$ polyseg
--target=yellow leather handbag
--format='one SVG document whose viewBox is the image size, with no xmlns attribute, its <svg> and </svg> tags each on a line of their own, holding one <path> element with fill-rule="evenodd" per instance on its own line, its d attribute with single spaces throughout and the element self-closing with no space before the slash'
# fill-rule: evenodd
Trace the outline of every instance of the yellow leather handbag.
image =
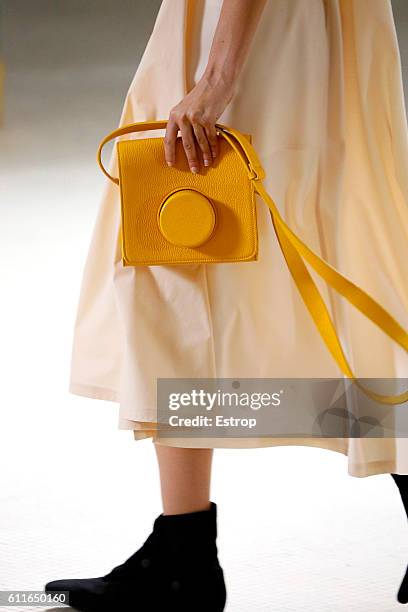
<svg viewBox="0 0 408 612">
<path fill-rule="evenodd" d="M 251 141 L 251 137 L 223 124 L 216 124 L 219 141 L 219 154 L 211 165 L 195 175 L 190 171 L 180 137 L 176 139 L 176 159 L 174 167 L 167 167 L 164 156 L 163 138 L 142 138 L 117 141 L 118 177 L 110 176 L 102 162 L 102 149 L 108 141 L 131 133 L 166 128 L 167 121 L 151 121 L 130 124 L 116 130 L 103 139 L 98 150 L 98 162 L 104 174 L 120 188 L 121 206 L 121 236 L 123 265 L 164 265 L 255 261 L 258 255 L 258 241 L 255 194 L 259 194 L 269 208 L 275 233 L 293 279 L 310 314 L 323 340 L 342 372 L 354 382 L 370 399 L 387 404 L 400 404 L 408 401 L 408 391 L 398 395 L 381 395 L 362 385 L 354 375 L 345 355 L 324 300 L 306 266 L 305 261 L 331 286 L 381 329 L 408 353 L 408 334 L 390 314 L 363 290 L 345 277 L 308 247 L 288 226 L 262 183 L 265 173 Z"/>
<path fill-rule="evenodd" d="M 246 261 L 257 259 L 258 245 L 254 184 L 250 181 L 245 155 L 237 154 L 238 139 L 219 139 L 219 155 L 210 168 L 204 168 L 196 175 L 190 171 L 180 138 L 176 138 L 176 164 L 170 169 L 164 159 L 163 138 L 146 138 L 121 141 L 117 143 L 119 179 L 110 176 L 101 165 L 102 169 L 108 177 L 120 186 L 122 225 L 122 259 L 124 265 L 164 265 L 188 263 L 208 263 Z M 130 125 L 115 131 L 104 139 L 100 147 L 98 158 L 101 163 L 101 151 L 104 144 L 117 136 L 136 131 L 165 128 L 167 123 L 158 121 Z"/>
</svg>

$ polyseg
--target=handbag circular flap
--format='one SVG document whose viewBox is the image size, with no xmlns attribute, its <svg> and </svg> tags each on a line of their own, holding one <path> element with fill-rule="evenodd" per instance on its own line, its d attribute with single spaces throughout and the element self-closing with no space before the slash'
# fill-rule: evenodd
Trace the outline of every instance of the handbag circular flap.
<svg viewBox="0 0 408 612">
<path fill-rule="evenodd" d="M 161 233 L 169 242 L 175 245 L 193 248 L 202 245 L 209 239 L 213 232 L 216 221 L 216 217 L 214 208 L 209 198 L 197 190 L 190 189 L 180 189 L 168 195 L 161 205 L 158 212 L 158 222 Z"/>
</svg>

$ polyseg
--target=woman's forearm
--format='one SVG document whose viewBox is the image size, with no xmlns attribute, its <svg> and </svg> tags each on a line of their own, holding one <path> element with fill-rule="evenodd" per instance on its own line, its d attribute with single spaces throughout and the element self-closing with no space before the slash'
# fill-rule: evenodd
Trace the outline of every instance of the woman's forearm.
<svg viewBox="0 0 408 612">
<path fill-rule="evenodd" d="M 202 77 L 212 85 L 224 84 L 233 87 L 243 66 L 264 7 L 267 0 L 224 0 L 210 51 L 207 66 Z"/>
<path fill-rule="evenodd" d="M 167 164 L 172 167 L 175 163 L 177 131 L 180 131 L 184 148 L 191 171 L 197 173 L 201 164 L 198 153 L 201 149 L 204 166 L 209 166 L 218 154 L 218 140 L 216 130 L 216 122 L 232 99 L 236 92 L 237 78 L 243 66 L 264 7 L 267 0 L 224 0 L 212 43 L 206 68 L 196 84 L 170 112 L 164 140 L 165 157 Z"/>
</svg>

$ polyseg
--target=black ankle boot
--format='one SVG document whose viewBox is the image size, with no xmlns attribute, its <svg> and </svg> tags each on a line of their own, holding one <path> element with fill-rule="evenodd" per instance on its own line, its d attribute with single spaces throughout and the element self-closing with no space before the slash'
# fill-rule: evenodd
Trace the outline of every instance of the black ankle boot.
<svg viewBox="0 0 408 612">
<path fill-rule="evenodd" d="M 399 490 L 406 514 L 408 519 L 408 475 L 391 474 Z M 397 598 L 398 602 L 404 604 L 408 603 L 408 565 L 406 569 L 405 575 L 402 581 L 397 594 Z"/>
<path fill-rule="evenodd" d="M 96 578 L 55 580 L 46 584 L 45 592 L 68 591 L 70 596 L 69 603 L 72 607 L 83 612 L 114 612 L 135 610 L 142 612 L 223 612 L 226 601 L 226 590 L 223 572 L 218 560 L 216 541 L 217 535 L 216 514 L 216 504 L 212 502 L 209 510 L 176 515 L 160 515 L 155 519 L 153 530 L 141 548 L 122 564 L 117 566 L 104 576 Z"/>
</svg>

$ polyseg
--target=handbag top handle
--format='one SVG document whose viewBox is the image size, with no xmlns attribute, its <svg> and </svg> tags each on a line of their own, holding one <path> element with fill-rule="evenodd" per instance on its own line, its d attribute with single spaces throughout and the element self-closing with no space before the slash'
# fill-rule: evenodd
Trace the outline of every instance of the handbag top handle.
<svg viewBox="0 0 408 612">
<path fill-rule="evenodd" d="M 247 169 L 249 179 L 263 179 L 266 175 L 254 147 L 244 135 L 236 129 L 217 123 L 215 126 L 221 136 L 225 138 L 235 150 L 241 158 Z M 104 166 L 102 160 L 102 149 L 108 142 L 118 137 L 132 133 L 160 129 L 165 129 L 167 125 L 167 121 L 161 120 L 156 121 L 140 122 L 129 124 L 115 130 L 106 136 L 100 143 L 97 154 L 97 161 L 103 173 L 112 181 L 116 184 L 119 184 L 119 178 L 111 176 Z"/>
</svg>

